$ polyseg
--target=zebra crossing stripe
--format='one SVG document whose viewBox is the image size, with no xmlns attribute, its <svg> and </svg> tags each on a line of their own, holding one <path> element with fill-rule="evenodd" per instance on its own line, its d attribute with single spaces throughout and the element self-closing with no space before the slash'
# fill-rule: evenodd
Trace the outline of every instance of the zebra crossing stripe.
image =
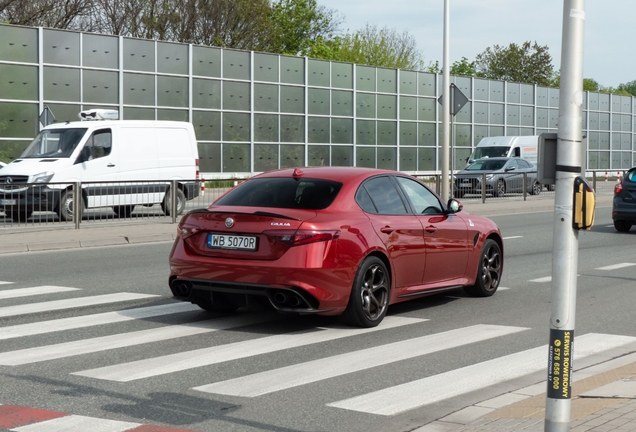
<svg viewBox="0 0 636 432">
<path fill-rule="evenodd" d="M 462 328 L 411 339 L 316 360 L 207 385 L 193 388 L 202 392 L 236 396 L 253 397 L 299 386 L 306 384 L 404 360 L 460 346 L 527 330 L 527 328 L 519 327 L 488 325 L 476 325 Z"/>
<path fill-rule="evenodd" d="M 619 269 L 634 266 L 636 265 L 636 263 L 619 263 L 617 264 L 611 265 L 603 267 L 596 268 L 595 270 L 600 270 L 607 271 Z"/>
<path fill-rule="evenodd" d="M 0 285 L 12 284 L 15 282 L 1 281 L 0 280 Z"/>
<path fill-rule="evenodd" d="M 58 293 L 82 290 L 78 288 L 65 287 L 51 286 L 39 286 L 41 287 L 19 288 L 21 289 L 4 290 L 0 291 L 0 299 L 5 299 L 22 297 L 26 297 L 36 295 L 40 295 Z"/>
<path fill-rule="evenodd" d="M 547 362 L 548 347 L 546 345 L 451 371 L 344 400 L 328 404 L 328 406 L 361 412 L 389 416 L 441 401 L 545 369 Z M 628 344 L 636 341 L 635 337 L 591 333 L 576 338 L 576 343 L 573 356 L 575 360 Z"/>
<path fill-rule="evenodd" d="M 0 428 L 23 432 L 125 432 L 195 432 L 190 430 L 131 422 L 118 421 L 82 416 L 61 412 L 21 406 L 0 404 Z"/>
<path fill-rule="evenodd" d="M 5 317 L 14 316 L 58 310 L 70 309 L 80 307 L 96 305 L 145 299 L 156 297 L 160 297 L 160 295 L 143 294 L 133 293 L 116 293 L 114 294 L 109 294 L 69 299 L 35 303 L 3 307 L 0 307 L 0 317 Z"/>
<path fill-rule="evenodd" d="M 59 331 L 75 329 L 122 322 L 132 320 L 193 311 L 201 311 L 199 307 L 190 303 L 178 302 L 179 303 L 137 308 L 133 309 L 110 312 L 58 319 L 4 327 L 0 327 L 0 340 L 4 340 L 21 337 L 50 333 Z"/>
<path fill-rule="evenodd" d="M 74 415 L 70 415 L 54 419 L 36 423 L 12 429 L 12 431 L 21 432 L 61 432 L 80 431 L 103 432 L 119 432 L 128 431 L 139 426 L 139 423 L 126 422 Z"/>
<path fill-rule="evenodd" d="M 379 326 L 372 328 L 352 328 L 346 327 L 320 328 L 248 340 L 225 345 L 189 351 L 158 357 L 110 366 L 72 373 L 76 375 L 119 382 L 126 382 L 219 363 L 298 347 L 360 335 L 397 327 L 424 322 L 429 320 L 403 317 L 386 317 Z"/>
<path fill-rule="evenodd" d="M 15 366 L 63 358 L 149 343 L 190 336 L 265 322 L 273 319 L 270 314 L 246 314 L 229 317 L 180 325 L 172 325 L 156 328 L 75 341 L 0 353 L 0 365 Z"/>
</svg>

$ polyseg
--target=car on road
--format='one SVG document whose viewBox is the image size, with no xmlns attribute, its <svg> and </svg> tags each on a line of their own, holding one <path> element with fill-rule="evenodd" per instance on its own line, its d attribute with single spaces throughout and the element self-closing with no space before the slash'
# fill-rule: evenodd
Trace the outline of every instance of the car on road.
<svg viewBox="0 0 636 432">
<path fill-rule="evenodd" d="M 178 226 L 178 234 L 169 257 L 170 270 L 169 285 L 175 299 L 191 302 L 209 311 L 233 311 L 240 307 L 253 309 L 272 308 L 282 313 L 337 315 L 347 324 L 371 328 L 381 322 L 391 304 L 462 287 L 471 295 L 487 297 L 494 294 L 501 280 L 504 261 L 502 236 L 496 224 L 488 218 L 463 213 L 461 203 L 453 198 L 445 202 L 416 178 L 396 171 L 347 167 L 309 167 L 273 171 L 257 175 L 233 188 L 205 209 L 194 210 L 184 215 Z"/>
<path fill-rule="evenodd" d="M 632 225 L 636 223 L 636 166 L 626 171 L 622 178 L 619 178 L 614 188 L 614 192 L 612 212 L 612 217 L 615 229 L 620 232 L 627 232 L 631 229 Z"/>
<path fill-rule="evenodd" d="M 507 193 L 524 193 L 524 172 L 526 177 L 526 192 L 535 195 L 541 194 L 542 186 L 538 180 L 536 167 L 527 160 L 516 157 L 495 157 L 479 159 L 457 173 L 454 177 L 454 197 L 461 198 L 468 194 L 481 194 L 483 181 L 485 176 L 485 188 L 487 194 L 491 194 L 495 197 L 502 197 Z"/>
</svg>

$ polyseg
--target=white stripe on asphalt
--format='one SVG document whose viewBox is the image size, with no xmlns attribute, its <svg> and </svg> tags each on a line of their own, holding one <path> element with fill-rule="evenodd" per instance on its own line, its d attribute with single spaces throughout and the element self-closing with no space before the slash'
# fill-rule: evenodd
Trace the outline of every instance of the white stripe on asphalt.
<svg viewBox="0 0 636 432">
<path fill-rule="evenodd" d="M 72 373 L 77 375 L 112 381 L 126 382 L 228 361 L 329 341 L 422 322 L 429 321 L 424 319 L 397 317 L 386 317 L 378 327 L 364 329 L 344 327 L 320 328 L 260 338 L 213 347 L 189 351 L 153 358 Z"/>
<path fill-rule="evenodd" d="M 180 303 L 154 306 L 111 312 L 37 322 L 26 324 L 4 327 L 0 327 L 0 340 L 3 340 L 27 336 L 49 333 L 66 330 L 82 328 L 115 323 L 164 315 L 180 313 L 201 310 L 199 307 L 190 303 L 178 302 Z"/>
<path fill-rule="evenodd" d="M 144 299 L 155 297 L 160 297 L 159 295 L 128 293 L 117 293 L 94 296 L 45 302 L 33 303 L 4 307 L 0 308 L 0 317 L 4 317 L 51 311 L 103 304 Z"/>
<path fill-rule="evenodd" d="M 65 432 L 76 431 L 105 432 L 123 432 L 141 426 L 141 424 L 137 423 L 119 421 L 103 419 L 74 415 L 62 417 L 11 429 L 12 431 L 23 432 Z"/>
<path fill-rule="evenodd" d="M 603 267 L 596 268 L 595 270 L 606 270 L 606 271 L 619 269 L 622 268 L 634 266 L 636 265 L 636 263 L 618 263 L 620 264 L 611 265 Z"/>
<path fill-rule="evenodd" d="M 549 277 L 545 277 L 531 280 L 528 281 L 531 282 L 540 283 L 551 282 L 552 278 L 551 276 L 547 276 Z"/>
<path fill-rule="evenodd" d="M 40 286 L 38 287 L 22 288 L 18 289 L 6 290 L 0 290 L 0 299 L 5 299 L 23 297 L 56 293 L 82 290 L 79 288 L 64 287 L 52 286 Z"/>
<path fill-rule="evenodd" d="M 523 238 L 523 236 L 510 236 L 508 237 L 503 237 L 503 241 L 504 240 L 514 239 Z"/>
<path fill-rule="evenodd" d="M 374 347 L 263 372 L 193 388 L 203 392 L 235 396 L 254 397 L 298 386 L 404 360 L 431 353 L 527 330 L 528 328 L 490 325 L 476 325 L 467 327 Z"/>
<path fill-rule="evenodd" d="M 548 346 L 543 346 L 440 374 L 344 400 L 328 404 L 327 406 L 380 415 L 393 415 L 461 395 L 545 369 L 547 362 Z M 636 341 L 634 337 L 592 333 L 581 336 L 575 339 L 574 361 L 594 354 L 631 343 Z"/>
<path fill-rule="evenodd" d="M 203 321 L 181 325 L 172 325 L 151 329 L 118 334 L 51 345 L 0 353 L 0 365 L 14 366 L 33 363 L 120 348 L 184 337 L 260 323 L 267 321 L 272 321 L 272 314 L 245 314 L 229 317 Z"/>
<path fill-rule="evenodd" d="M 1 281 L 0 280 L 0 285 L 12 284 L 15 282 Z"/>
</svg>

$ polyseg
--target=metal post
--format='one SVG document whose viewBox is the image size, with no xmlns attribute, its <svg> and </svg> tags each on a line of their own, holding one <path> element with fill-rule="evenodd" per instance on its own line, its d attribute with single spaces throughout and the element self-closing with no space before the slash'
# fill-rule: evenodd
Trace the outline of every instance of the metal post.
<svg viewBox="0 0 636 432">
<path fill-rule="evenodd" d="M 482 172 L 481 194 L 482 203 L 485 203 L 486 199 L 486 174 Z"/>
<path fill-rule="evenodd" d="M 449 0 L 444 0 L 444 26 L 443 49 L 443 75 L 442 98 L 442 125 L 443 129 L 442 138 L 442 180 L 441 196 L 444 201 L 449 200 L 449 158 L 450 120 L 450 52 L 449 48 L 450 30 L 449 32 L 450 11 Z"/>
<path fill-rule="evenodd" d="M 80 229 L 80 223 L 82 216 L 82 207 L 83 209 L 81 190 L 81 183 L 76 181 L 73 185 L 73 218 L 75 229 Z M 59 204 L 62 205 L 62 203 Z"/>
<path fill-rule="evenodd" d="M 524 172 L 523 175 L 523 186 L 522 184 L 523 192 L 523 198 L 525 202 L 527 198 L 527 172 Z"/>
<path fill-rule="evenodd" d="M 583 0 L 564 0 L 561 60 L 561 79 L 557 144 L 556 183 L 554 221 L 551 311 L 545 427 L 546 432 L 566 432 L 570 430 L 572 367 L 576 296 L 578 249 L 578 231 L 572 228 L 574 179 L 581 171 L 582 119 L 583 41 L 585 13 Z"/>
<path fill-rule="evenodd" d="M 172 180 L 171 182 L 170 193 L 170 214 L 172 218 L 172 224 L 176 223 L 177 211 L 178 206 L 177 199 L 177 192 L 178 184 L 177 180 Z"/>
</svg>

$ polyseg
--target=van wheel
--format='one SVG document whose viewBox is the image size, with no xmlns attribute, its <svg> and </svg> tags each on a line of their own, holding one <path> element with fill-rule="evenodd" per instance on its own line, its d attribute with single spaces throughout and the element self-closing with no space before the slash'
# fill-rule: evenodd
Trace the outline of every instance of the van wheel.
<svg viewBox="0 0 636 432">
<path fill-rule="evenodd" d="M 17 222 L 26 222 L 28 218 L 29 219 L 32 214 L 32 210 L 28 210 L 24 212 L 18 211 L 14 211 L 10 212 L 8 216 L 14 221 Z"/>
<path fill-rule="evenodd" d="M 182 214 L 185 209 L 186 202 L 186 198 L 184 192 L 180 189 L 176 189 L 177 207 L 177 215 Z M 169 188 L 165 195 L 163 202 L 161 203 L 161 207 L 165 215 L 170 215 L 171 206 L 170 199 L 171 192 Z"/>
<path fill-rule="evenodd" d="M 67 190 L 62 193 L 60 201 L 56 210 L 59 217 L 62 221 L 72 221 L 76 206 L 79 213 L 79 217 L 81 218 L 84 211 L 84 201 L 80 196 L 80 204 L 78 207 L 76 204 L 73 190 Z"/>
<path fill-rule="evenodd" d="M 113 209 L 118 218 L 129 218 L 135 207 L 134 205 L 124 205 L 122 206 L 114 206 Z"/>
</svg>

